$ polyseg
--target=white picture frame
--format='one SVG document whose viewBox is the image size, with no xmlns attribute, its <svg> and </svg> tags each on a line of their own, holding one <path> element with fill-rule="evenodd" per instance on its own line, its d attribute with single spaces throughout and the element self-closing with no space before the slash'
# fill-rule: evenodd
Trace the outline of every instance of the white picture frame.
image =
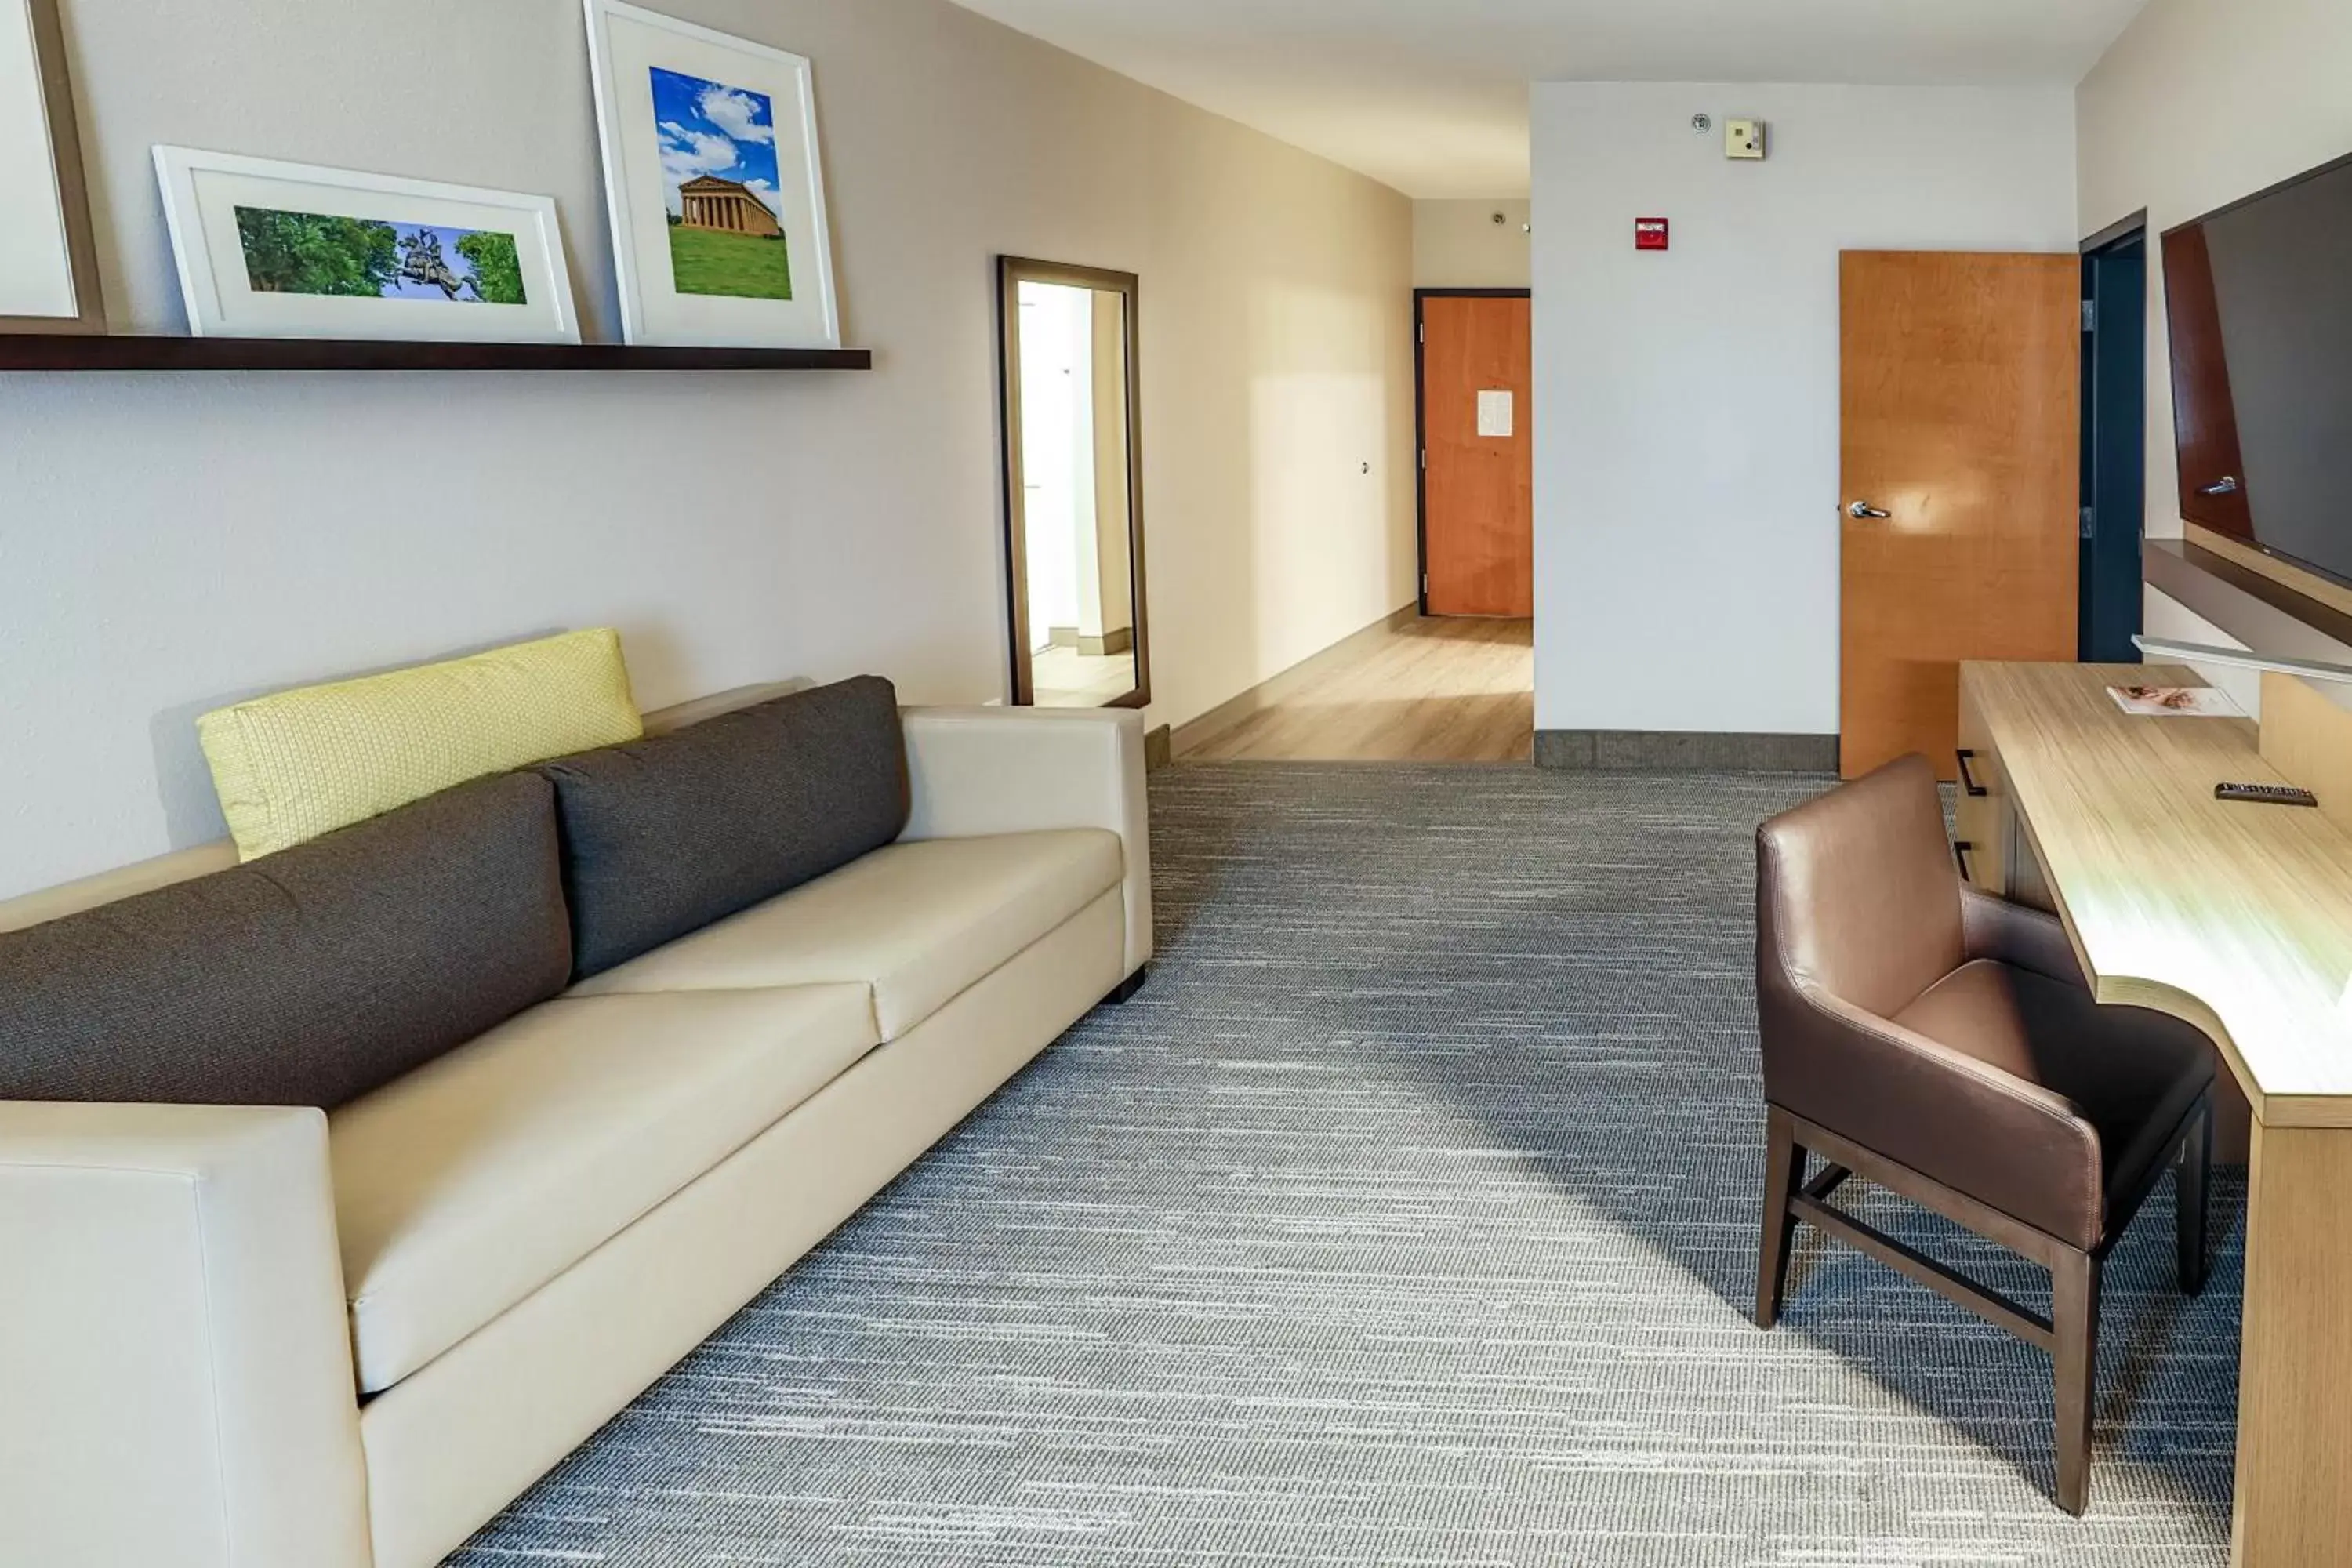
<svg viewBox="0 0 2352 1568">
<path fill-rule="evenodd" d="M 582 336 L 554 201 L 548 197 L 171 146 L 157 146 L 153 153 L 191 331 L 195 336 L 495 343 L 579 343 Z M 347 243 L 322 264 L 315 239 L 321 232 Z M 299 254 L 279 241 L 294 230 L 312 237 Z"/>
<path fill-rule="evenodd" d="M 69 332 L 102 331 L 105 325 L 79 147 L 56 0 L 0 0 L 0 331 Z"/>
<path fill-rule="evenodd" d="M 807 58 L 697 26 L 618 0 L 583 0 L 625 340 L 634 345 L 838 349 L 841 332 L 811 63 Z"/>
</svg>

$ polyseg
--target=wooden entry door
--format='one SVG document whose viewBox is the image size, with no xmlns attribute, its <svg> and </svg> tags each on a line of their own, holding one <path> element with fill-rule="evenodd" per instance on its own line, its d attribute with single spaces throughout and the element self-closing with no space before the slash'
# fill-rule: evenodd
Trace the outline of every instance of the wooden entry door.
<svg viewBox="0 0 2352 1568">
<path fill-rule="evenodd" d="M 1423 611 L 1429 615 L 1527 618 L 1532 616 L 1531 302 L 1520 293 L 1420 295 L 1423 453 Z"/>
<path fill-rule="evenodd" d="M 1947 782 L 1956 777 L 1958 662 L 1965 660 L 2071 661 L 2076 657 L 2079 560 L 2081 269 L 2074 255 L 1850 252 L 1843 256 L 1842 772 L 1853 778 L 1911 751 L 1927 754 Z"/>
</svg>

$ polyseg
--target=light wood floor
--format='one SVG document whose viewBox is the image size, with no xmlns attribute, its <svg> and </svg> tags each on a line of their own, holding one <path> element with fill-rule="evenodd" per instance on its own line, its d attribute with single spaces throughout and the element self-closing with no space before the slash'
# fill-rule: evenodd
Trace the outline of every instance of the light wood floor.
<svg viewBox="0 0 2352 1568">
<path fill-rule="evenodd" d="M 1420 761 L 1475 763 L 1531 762 L 1533 736 L 1532 624 L 1524 620 L 1423 618 L 1340 650 L 1298 673 L 1273 704 L 1180 757 L 1180 761 Z"/>
<path fill-rule="evenodd" d="M 1034 655 L 1031 667 L 1034 703 L 1042 707 L 1099 708 L 1136 689 L 1137 681 L 1133 653 L 1107 656 L 1087 656 L 1071 647 L 1056 646 Z"/>
</svg>

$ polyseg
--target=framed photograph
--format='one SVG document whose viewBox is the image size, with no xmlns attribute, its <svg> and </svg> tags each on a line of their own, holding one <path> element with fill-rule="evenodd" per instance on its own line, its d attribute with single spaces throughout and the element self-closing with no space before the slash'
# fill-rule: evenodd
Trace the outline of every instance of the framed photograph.
<svg viewBox="0 0 2352 1568">
<path fill-rule="evenodd" d="M 840 332 L 817 134 L 812 67 L 807 58 L 610 0 L 584 0 L 625 340 L 632 344 L 838 348 Z"/>
<path fill-rule="evenodd" d="M 551 198 L 159 145 L 153 152 L 191 329 L 196 336 L 352 339 L 427 342 L 578 343 L 582 336 Z"/>
<path fill-rule="evenodd" d="M 99 331 L 104 322 L 80 153 L 55 0 L 0 0 L 0 331 Z"/>
</svg>

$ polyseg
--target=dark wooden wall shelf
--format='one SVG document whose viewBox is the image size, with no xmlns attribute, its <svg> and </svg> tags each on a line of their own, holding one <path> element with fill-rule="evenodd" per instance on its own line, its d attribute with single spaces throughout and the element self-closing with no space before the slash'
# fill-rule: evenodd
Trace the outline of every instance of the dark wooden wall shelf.
<svg viewBox="0 0 2352 1568">
<path fill-rule="evenodd" d="M 445 371 L 489 372 L 870 370 L 871 351 L 633 346 L 612 344 L 494 344 L 331 340 L 208 338 L 68 334 L 0 334 L 0 372 Z"/>
</svg>

